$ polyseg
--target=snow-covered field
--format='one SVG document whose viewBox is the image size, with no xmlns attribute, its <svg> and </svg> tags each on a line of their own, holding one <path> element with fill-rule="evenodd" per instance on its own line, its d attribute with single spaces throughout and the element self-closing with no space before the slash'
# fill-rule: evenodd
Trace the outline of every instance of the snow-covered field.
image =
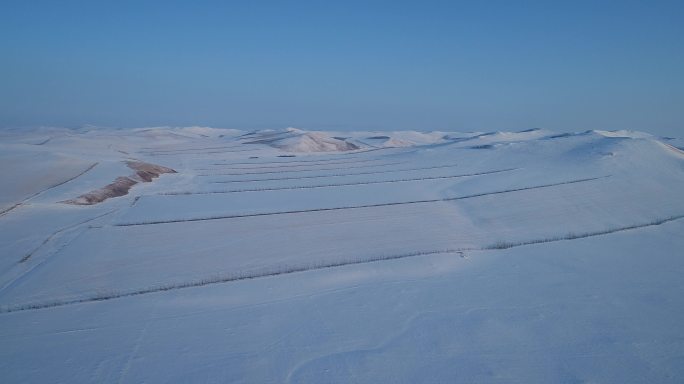
<svg viewBox="0 0 684 384">
<path fill-rule="evenodd" d="M 310 132 L 294 129 L 253 132 L 195 127 L 122 130 L 35 129 L 0 132 L 0 383 L 203 382 L 274 383 L 448 383 L 682 383 L 684 379 L 684 141 L 628 131 L 559 133 L 543 130 L 479 133 L 435 132 Z"/>
</svg>

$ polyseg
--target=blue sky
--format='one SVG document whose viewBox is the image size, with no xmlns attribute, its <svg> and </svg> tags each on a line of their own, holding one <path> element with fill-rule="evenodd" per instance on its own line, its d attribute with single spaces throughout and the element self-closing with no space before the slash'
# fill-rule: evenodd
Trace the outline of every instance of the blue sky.
<svg viewBox="0 0 684 384">
<path fill-rule="evenodd" d="M 161 125 L 203 125 L 238 128 L 373 129 L 506 130 L 538 127 L 566 131 L 593 129 L 631 129 L 684 137 L 684 2 L 632 1 L 386 1 L 276 1 L 0 1 L 0 126 L 78 126 L 86 124 L 122 127 Z"/>
</svg>

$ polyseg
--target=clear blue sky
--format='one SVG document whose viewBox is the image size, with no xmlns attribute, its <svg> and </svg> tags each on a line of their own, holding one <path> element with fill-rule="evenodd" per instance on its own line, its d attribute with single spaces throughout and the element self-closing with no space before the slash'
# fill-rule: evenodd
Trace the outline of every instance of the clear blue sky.
<svg viewBox="0 0 684 384">
<path fill-rule="evenodd" d="M 85 124 L 109 126 L 196 125 L 242 128 L 257 128 L 293 126 L 309 129 L 384 129 L 497 130 L 539 127 L 565 131 L 592 129 L 632 129 L 684 137 L 684 1 L 409 1 L 291 1 L 62 1 L 0 0 L 0 126 L 79 126 Z"/>
</svg>

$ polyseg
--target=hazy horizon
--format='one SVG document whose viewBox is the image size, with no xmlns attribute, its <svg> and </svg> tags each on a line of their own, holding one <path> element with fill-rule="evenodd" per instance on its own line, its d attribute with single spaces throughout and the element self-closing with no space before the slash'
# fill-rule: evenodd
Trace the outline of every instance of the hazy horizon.
<svg viewBox="0 0 684 384">
<path fill-rule="evenodd" d="M 4 53 L 0 68 L 0 127 L 92 125 L 118 127 L 175 126 L 203 126 L 257 129 L 293 126 L 313 130 L 404 130 L 487 131 L 538 128 L 562 131 L 633 129 L 659 135 L 684 137 L 684 103 L 684 27 L 680 21 L 684 11 L 683 2 L 617 3 L 574 2 L 563 4 L 531 1 L 516 5 L 502 1 L 479 3 L 447 2 L 352 2 L 324 4 L 314 2 L 242 4 L 208 1 L 197 5 L 184 2 L 125 1 L 113 3 L 28 1 L 6 3 L 0 16 L 0 47 Z"/>
</svg>

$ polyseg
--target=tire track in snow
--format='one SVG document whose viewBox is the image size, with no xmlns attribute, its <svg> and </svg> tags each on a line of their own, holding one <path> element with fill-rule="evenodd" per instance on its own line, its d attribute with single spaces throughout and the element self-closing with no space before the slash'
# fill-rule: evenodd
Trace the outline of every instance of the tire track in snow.
<svg viewBox="0 0 684 384">
<path fill-rule="evenodd" d="M 130 291 L 113 292 L 87 297 L 68 299 L 57 299 L 47 302 L 7 305 L 0 308 L 0 313 L 7 313 L 45 309 L 87 303 L 105 301 L 116 299 L 191 288 L 248 280 L 286 275 L 297 273 L 328 269 L 352 265 L 366 264 L 376 262 L 442 254 L 453 254 L 464 259 L 464 252 L 471 251 L 482 251 L 504 249 L 528 245 L 572 240 L 605 235 L 648 227 L 657 226 L 684 218 L 684 213 L 643 223 L 624 226 L 606 230 L 531 240 L 507 244 L 504 248 L 497 243 L 481 247 L 459 248 L 415 251 L 401 254 L 387 255 L 380 255 L 359 259 L 351 259 L 323 262 L 315 264 L 310 263 L 299 265 L 278 265 L 258 271 L 248 272 L 242 272 L 183 282 L 172 283 Z"/>
<path fill-rule="evenodd" d="M 54 238 L 63 232 L 76 227 L 87 223 L 97 219 L 115 212 L 115 210 L 113 210 L 103 214 L 68 226 L 60 229 L 56 231 L 51 234 L 37 247 L 28 253 L 19 260 L 19 263 L 23 263 L 27 261 L 38 251 L 46 244 Z"/>
<path fill-rule="evenodd" d="M 149 328 L 153 321 L 154 315 L 154 310 L 151 317 L 151 318 L 145 321 L 145 325 L 143 327 L 140 331 L 128 356 L 125 363 L 121 369 L 117 383 L 121 384 L 125 382 L 125 379 L 129 372 L 135 358 L 142 344 L 148 333 Z"/>
<path fill-rule="evenodd" d="M 535 189 L 539 189 L 598 180 L 610 177 L 610 175 L 598 177 L 588 178 L 534 186 L 516 188 L 504 190 L 487 192 L 447 198 L 406 201 L 344 206 L 283 211 L 268 212 L 225 215 L 197 218 L 160 220 L 156 221 L 138 222 L 123 223 L 113 224 L 113 226 L 133 226 L 150 225 L 167 224 L 202 221 L 218 220 L 253 217 L 269 216 L 318 212 L 359 209 L 363 209 L 392 206 L 435 203 L 467 199 L 485 196 L 509 193 Z"/>
<path fill-rule="evenodd" d="M 34 265 L 22 272 L 17 276 L 0 287 L 0 296 L 6 291 L 10 289 L 28 277 L 30 273 L 40 267 L 53 256 L 57 254 L 74 240 L 83 234 L 88 228 L 84 228 L 72 238 L 65 243 L 56 248 L 54 251 Z M 72 229 L 80 227 L 95 220 L 111 214 L 119 210 L 118 208 L 97 216 L 63 228 L 53 233 L 35 249 L 21 259 L 18 263 L 22 264 L 35 254 L 42 247 L 53 239 L 58 235 Z"/>
<path fill-rule="evenodd" d="M 354 182 L 342 183 L 336 183 L 315 185 L 303 186 L 294 186 L 263 188 L 240 189 L 220 191 L 180 192 L 171 192 L 159 193 L 156 195 L 192 195 L 215 194 L 240 193 L 245 192 L 256 192 L 269 191 L 286 190 L 309 189 L 348 186 L 369 185 L 376 184 L 397 183 L 417 181 L 433 180 L 458 178 L 476 176 L 486 175 L 516 170 L 519 168 L 512 168 L 508 169 L 505 169 L 466 174 L 428 177 L 411 178 L 377 181 Z"/>
</svg>

